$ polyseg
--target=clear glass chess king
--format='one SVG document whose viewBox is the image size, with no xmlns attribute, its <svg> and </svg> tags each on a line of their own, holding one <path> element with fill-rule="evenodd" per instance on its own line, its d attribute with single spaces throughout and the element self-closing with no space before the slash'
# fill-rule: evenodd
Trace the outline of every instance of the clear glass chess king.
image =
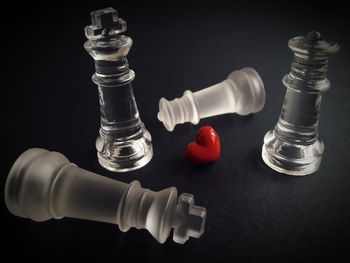
<svg viewBox="0 0 350 263">
<path fill-rule="evenodd" d="M 135 74 L 130 68 L 126 57 L 132 45 L 132 40 L 130 37 L 120 34 L 126 31 L 126 22 L 118 17 L 117 11 L 112 8 L 101 9 L 103 10 L 92 11 L 91 16 L 92 25 L 85 27 L 85 34 L 88 39 L 83 46 L 94 59 L 96 72 L 92 78 L 94 83 L 98 85 L 99 100 L 100 104 L 101 124 L 99 135 L 96 141 L 98 159 L 101 165 L 105 168 L 112 171 L 121 172 L 137 169 L 143 166 L 149 162 L 153 155 L 153 150 L 151 142 L 151 136 L 140 119 L 131 83 L 135 76 Z"/>
<path fill-rule="evenodd" d="M 289 48 L 294 52 L 294 59 L 292 63 L 291 72 L 283 78 L 283 83 L 287 88 L 281 113 L 278 121 L 274 129 L 270 131 L 265 135 L 264 142 L 262 149 L 262 158 L 267 165 L 278 172 L 293 175 L 300 176 L 310 174 L 314 172 L 319 168 L 324 150 L 324 145 L 318 136 L 318 123 L 322 96 L 324 92 L 330 88 L 330 83 L 326 76 L 328 65 L 328 57 L 339 50 L 339 46 L 335 43 L 331 41 L 324 41 L 320 33 L 311 31 L 307 36 L 300 36 L 290 39 L 288 43 Z"/>
</svg>

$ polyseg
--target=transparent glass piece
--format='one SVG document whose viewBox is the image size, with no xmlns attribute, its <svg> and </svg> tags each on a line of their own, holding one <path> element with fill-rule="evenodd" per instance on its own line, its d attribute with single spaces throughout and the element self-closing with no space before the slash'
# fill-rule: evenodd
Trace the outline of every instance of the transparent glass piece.
<svg viewBox="0 0 350 263">
<path fill-rule="evenodd" d="M 174 229 L 173 240 L 178 243 L 183 244 L 191 237 L 198 238 L 203 234 L 206 220 L 206 208 L 194 205 L 194 196 L 185 192 L 178 197 L 176 188 L 172 187 L 156 192 L 141 187 L 139 181 L 134 181 L 129 184 L 107 178 L 80 168 L 71 162 L 63 155 L 57 152 L 50 152 L 44 149 L 34 148 L 23 152 L 13 165 L 6 180 L 5 191 L 5 198 L 6 206 L 12 214 L 39 222 L 48 220 L 52 218 L 59 219 L 63 217 L 69 217 L 117 224 L 121 231 L 126 231 L 133 227 L 140 229 L 147 229 L 158 242 L 163 243 L 167 240 L 172 228 Z"/>
<path fill-rule="evenodd" d="M 311 31 L 307 36 L 295 37 L 289 40 L 288 45 L 294 53 L 294 60 L 292 64 L 291 72 L 283 78 L 283 83 L 287 88 L 281 113 L 278 121 L 274 129 L 266 134 L 264 140 L 264 144 L 262 148 L 262 158 L 267 165 L 278 172 L 293 175 L 300 176 L 310 174 L 318 170 L 324 150 L 324 145 L 318 136 L 318 124 L 322 93 L 330 88 L 330 83 L 326 77 L 329 55 L 336 53 L 340 47 L 332 41 L 324 41 L 320 33 Z"/>
<path fill-rule="evenodd" d="M 92 25 L 85 27 L 85 34 L 88 39 L 83 46 L 94 59 L 96 72 L 91 79 L 98 85 L 98 90 L 100 106 L 101 124 L 99 135 L 96 141 L 97 156 L 100 164 L 108 170 L 120 172 L 128 171 L 140 168 L 149 162 L 153 155 L 153 151 L 150 134 L 145 128 L 140 118 L 135 99 L 131 83 L 135 76 L 135 74 L 130 68 L 126 57 L 132 45 L 132 39 L 126 36 L 119 34 L 126 31 L 126 25 L 125 21 L 118 17 L 117 11 L 112 8 L 108 8 L 92 12 L 91 17 Z"/>
<path fill-rule="evenodd" d="M 165 128 L 169 131 L 173 131 L 175 125 L 187 122 L 197 124 L 200 119 L 228 113 L 236 113 L 242 115 L 259 112 L 263 108 L 265 101 L 265 91 L 263 83 L 257 72 L 251 68 L 244 68 L 237 71 L 233 71 L 225 80 L 217 84 L 193 93 L 189 90 L 185 91 L 183 97 L 169 101 L 164 98 L 160 98 L 159 106 L 158 119 L 163 122 Z"/>
</svg>

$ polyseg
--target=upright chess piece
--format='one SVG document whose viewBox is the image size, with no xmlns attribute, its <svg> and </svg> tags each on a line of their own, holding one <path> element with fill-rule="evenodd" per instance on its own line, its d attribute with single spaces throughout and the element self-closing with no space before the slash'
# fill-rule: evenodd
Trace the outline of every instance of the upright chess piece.
<svg viewBox="0 0 350 263">
<path fill-rule="evenodd" d="M 288 43 L 289 48 L 294 52 L 294 59 L 292 63 L 291 72 L 283 78 L 283 83 L 287 88 L 286 94 L 279 119 L 274 129 L 270 131 L 265 135 L 264 142 L 262 149 L 262 158 L 267 165 L 278 172 L 293 175 L 300 176 L 310 174 L 318 170 L 324 150 L 324 145 L 318 136 L 318 124 L 321 101 L 323 93 L 330 88 L 330 83 L 326 76 L 328 65 L 328 57 L 339 50 L 339 46 L 335 43 L 331 41 L 325 41 L 322 37 L 320 33 L 311 31 L 307 36 L 300 36 L 290 39 Z"/>
<path fill-rule="evenodd" d="M 98 159 L 101 165 L 106 169 L 118 172 L 122 172 L 137 169 L 147 164 L 151 159 L 153 155 L 153 150 L 151 142 L 151 135 L 145 128 L 143 123 L 140 118 L 132 88 L 131 83 L 135 76 L 135 74 L 130 68 L 126 57 L 132 45 L 132 38 L 121 34 L 126 31 L 126 25 L 125 21 L 118 17 L 117 11 L 112 8 L 101 9 L 103 10 L 92 11 L 91 16 L 92 25 L 85 27 L 85 34 L 88 39 L 83 46 L 94 59 L 96 72 L 92 78 L 94 83 L 98 84 L 101 120 L 101 125 L 96 144 Z"/>
</svg>

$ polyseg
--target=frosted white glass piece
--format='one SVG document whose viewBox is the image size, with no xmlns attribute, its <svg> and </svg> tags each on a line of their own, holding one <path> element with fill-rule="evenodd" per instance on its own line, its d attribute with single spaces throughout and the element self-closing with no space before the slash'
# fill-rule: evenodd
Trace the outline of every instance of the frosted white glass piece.
<svg viewBox="0 0 350 263">
<path fill-rule="evenodd" d="M 117 224 L 121 231 L 126 231 L 133 227 L 140 229 L 147 229 L 158 242 L 163 243 L 167 240 L 172 228 L 174 229 L 173 240 L 178 243 L 183 244 L 191 237 L 199 238 L 203 234 L 206 217 L 206 208 L 194 205 L 194 196 L 185 192 L 178 197 L 176 187 L 170 187 L 158 192 L 143 188 L 138 181 L 134 181 L 129 184 L 107 178 L 80 168 L 73 164 L 63 155 L 57 152 L 50 152 L 44 149 L 34 148 L 23 152 L 13 165 L 8 175 L 5 187 L 5 199 L 6 205 L 10 212 L 17 216 L 41 222 L 52 218 L 59 219 L 63 217 L 77 218 Z"/>
<path fill-rule="evenodd" d="M 159 106 L 158 119 L 162 122 L 168 131 L 173 131 L 175 125 L 190 122 L 196 125 L 200 119 L 228 113 L 236 113 L 240 115 L 246 115 L 258 112 L 262 109 L 265 103 L 265 92 L 264 85 L 258 73 L 253 68 L 244 68 L 237 71 L 233 71 L 224 81 L 196 92 L 191 92 L 190 90 L 186 90 L 181 98 L 177 98 L 173 100 L 169 101 L 164 98 L 160 98 Z"/>
</svg>

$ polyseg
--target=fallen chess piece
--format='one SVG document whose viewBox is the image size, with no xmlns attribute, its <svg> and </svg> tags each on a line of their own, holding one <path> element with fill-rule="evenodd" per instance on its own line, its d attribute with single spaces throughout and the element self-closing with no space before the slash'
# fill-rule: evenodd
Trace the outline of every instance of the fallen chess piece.
<svg viewBox="0 0 350 263">
<path fill-rule="evenodd" d="M 118 225 L 121 231 L 127 231 L 132 227 L 139 229 L 147 229 L 158 242 L 163 243 L 167 240 L 172 228 L 174 228 L 173 240 L 177 243 L 183 244 L 191 237 L 199 238 L 203 234 L 206 217 L 206 208 L 194 205 L 194 196 L 185 192 L 178 197 L 176 188 L 172 187 L 156 192 L 141 187 L 139 181 L 134 181 L 129 184 L 107 178 L 80 168 L 73 164 L 63 155 L 57 152 L 51 152 L 38 148 L 33 148 L 22 153 L 13 165 L 8 175 L 5 187 L 5 199 L 6 205 L 10 212 L 17 216 L 31 219 L 35 221 L 45 221 L 52 218 L 59 219 L 63 217 L 71 217 L 110 223 Z"/>
<path fill-rule="evenodd" d="M 168 131 L 173 131 L 175 125 L 187 122 L 197 125 L 200 119 L 213 116 L 229 113 L 236 113 L 240 115 L 246 115 L 258 112 L 262 109 L 265 103 L 265 91 L 263 83 L 257 72 L 251 68 L 244 68 L 237 71 L 233 71 L 225 80 L 212 86 L 193 93 L 189 90 L 185 90 L 183 97 L 169 101 L 162 97 L 159 102 L 159 111 L 157 117 L 162 122 Z"/>
</svg>

